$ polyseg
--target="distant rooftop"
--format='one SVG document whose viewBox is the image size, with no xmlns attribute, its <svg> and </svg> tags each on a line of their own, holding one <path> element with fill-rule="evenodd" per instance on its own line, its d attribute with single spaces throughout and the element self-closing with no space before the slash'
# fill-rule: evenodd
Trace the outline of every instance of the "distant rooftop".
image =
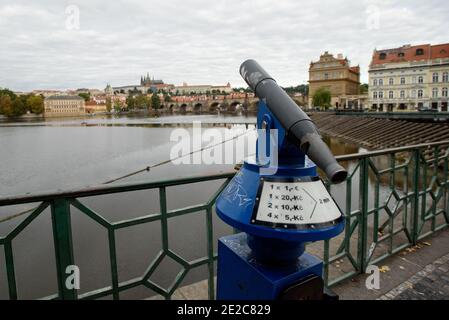
<svg viewBox="0 0 449 320">
<path fill-rule="evenodd" d="M 449 43 L 444 44 L 434 45 L 427 44 L 417 45 L 414 46 L 407 45 L 397 48 L 388 49 L 382 50 L 375 50 L 372 57 L 371 66 L 381 64 L 416 61 L 429 60 L 444 58 L 449 58 Z"/>
<path fill-rule="evenodd" d="M 54 95 L 49 97 L 48 97 L 45 99 L 52 100 L 85 100 L 79 96 L 73 95 Z"/>
</svg>

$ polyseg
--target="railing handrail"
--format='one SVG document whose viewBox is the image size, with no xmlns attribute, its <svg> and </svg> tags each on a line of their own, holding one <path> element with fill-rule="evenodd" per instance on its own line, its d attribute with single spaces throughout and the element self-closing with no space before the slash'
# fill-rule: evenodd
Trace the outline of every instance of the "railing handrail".
<svg viewBox="0 0 449 320">
<path fill-rule="evenodd" d="M 345 155 L 336 156 L 337 161 L 345 161 L 375 156 L 379 156 L 394 153 L 403 152 L 432 147 L 437 146 L 445 145 L 449 145 L 449 140 L 445 140 L 443 141 L 426 143 L 408 146 L 384 149 L 358 153 Z"/>
<path fill-rule="evenodd" d="M 23 204 L 24 203 L 38 202 L 64 198 L 79 198 L 117 193 L 150 189 L 201 182 L 213 180 L 224 179 L 232 177 L 235 173 L 235 170 L 222 173 L 165 180 L 150 182 L 133 182 L 121 184 L 91 186 L 78 189 L 49 191 L 32 194 L 26 194 L 0 197 L 0 206 Z M 442 145 L 449 145 L 449 140 L 444 141 L 400 147 L 358 153 L 346 155 L 342 155 L 335 157 L 339 161 L 347 161 L 375 156 L 379 156 L 388 154 L 408 151 Z"/>
<path fill-rule="evenodd" d="M 105 185 L 91 186 L 78 189 L 68 190 L 45 191 L 41 193 L 6 196 L 0 198 L 0 206 L 14 205 L 26 203 L 39 202 L 65 198 L 79 198 L 117 193 L 142 190 L 153 189 L 187 184 L 215 180 L 224 179 L 232 177 L 235 173 L 235 170 L 221 173 L 197 176 L 175 179 L 163 180 L 151 182 L 134 182 L 110 185 Z"/>
</svg>

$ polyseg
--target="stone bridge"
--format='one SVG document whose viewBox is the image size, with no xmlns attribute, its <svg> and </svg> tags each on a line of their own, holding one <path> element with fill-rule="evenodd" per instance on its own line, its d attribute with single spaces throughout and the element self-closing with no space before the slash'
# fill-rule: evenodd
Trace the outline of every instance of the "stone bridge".
<svg viewBox="0 0 449 320">
<path fill-rule="evenodd" d="M 258 98 L 239 98 L 237 99 L 225 99 L 215 100 L 211 99 L 207 100 L 196 100 L 185 102 L 163 102 L 162 107 L 165 111 L 176 113 L 186 113 L 190 112 L 197 113 L 215 113 L 219 111 L 226 113 L 234 113 L 240 111 L 246 111 L 253 112 L 257 111 Z"/>
</svg>

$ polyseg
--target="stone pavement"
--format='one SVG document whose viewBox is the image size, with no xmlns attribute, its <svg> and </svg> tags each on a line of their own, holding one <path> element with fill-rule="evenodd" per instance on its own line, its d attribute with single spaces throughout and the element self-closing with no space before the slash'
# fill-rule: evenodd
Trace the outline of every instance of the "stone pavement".
<svg viewBox="0 0 449 320">
<path fill-rule="evenodd" d="M 381 300 L 449 300 L 449 254 L 447 254 L 428 265 L 422 270 L 394 289 L 379 298 Z"/>
<path fill-rule="evenodd" d="M 449 299 L 449 275 L 448 271 L 449 267 L 449 229 L 444 229 L 422 240 L 417 246 L 408 248 L 386 259 L 378 264 L 378 267 L 385 271 L 380 273 L 380 288 L 370 290 L 366 288 L 365 281 L 369 275 L 365 274 L 357 275 L 352 279 L 336 285 L 332 289 L 339 295 L 341 300 L 410 299 L 423 299 L 434 300 Z"/>
</svg>

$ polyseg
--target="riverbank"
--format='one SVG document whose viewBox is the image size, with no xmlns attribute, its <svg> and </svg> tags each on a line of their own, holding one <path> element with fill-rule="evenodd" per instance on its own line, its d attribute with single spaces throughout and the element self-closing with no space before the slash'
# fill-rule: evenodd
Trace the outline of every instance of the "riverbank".
<svg viewBox="0 0 449 320">
<path fill-rule="evenodd" d="M 435 142 L 449 140 L 449 123 L 420 122 L 401 120 L 379 119 L 367 117 L 356 117 L 348 115 L 338 115 L 330 113 L 312 113 L 311 117 L 321 132 L 328 135 L 340 138 L 358 144 L 362 145 L 370 149 L 381 149 Z"/>
</svg>

